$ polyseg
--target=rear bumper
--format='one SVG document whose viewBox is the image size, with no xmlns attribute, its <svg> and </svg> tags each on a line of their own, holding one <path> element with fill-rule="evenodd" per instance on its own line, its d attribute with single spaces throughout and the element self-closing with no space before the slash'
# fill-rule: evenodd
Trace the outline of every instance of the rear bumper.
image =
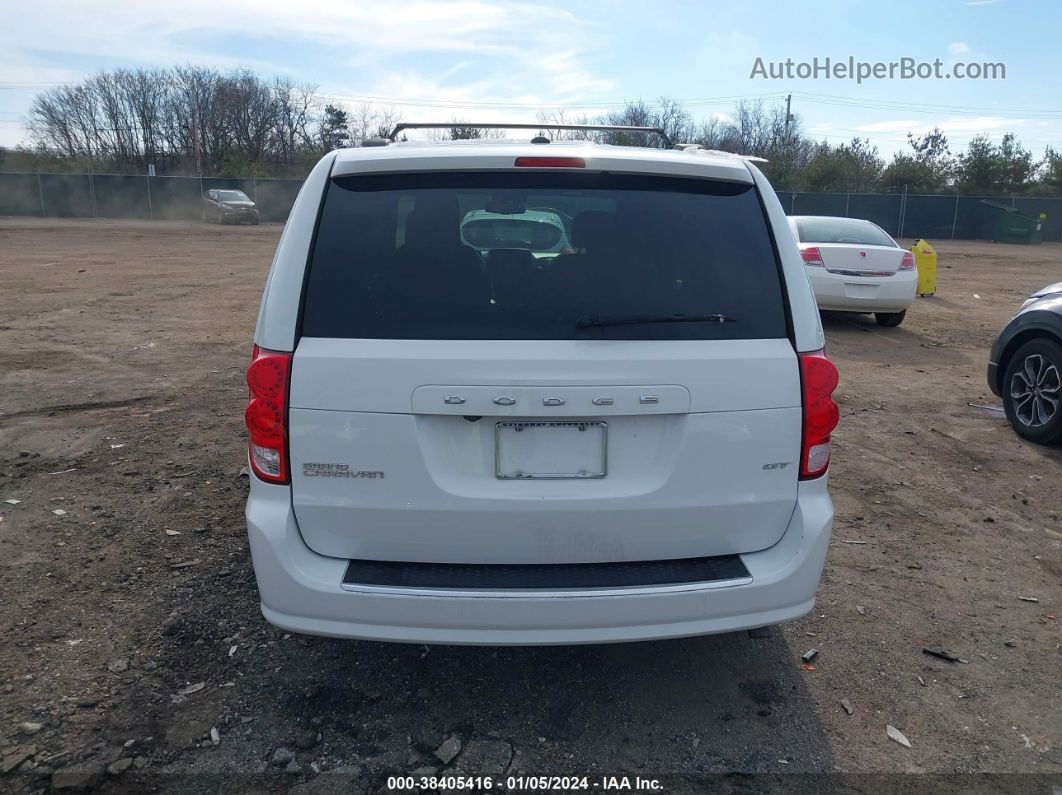
<svg viewBox="0 0 1062 795">
<path fill-rule="evenodd" d="M 499 645 L 581 644 L 647 640 L 735 631 L 779 623 L 800 617 L 811 610 L 827 550 L 833 513 L 825 478 L 800 483 L 797 505 L 783 538 L 770 549 L 741 556 L 752 580 L 711 582 L 700 588 L 641 587 L 598 595 L 551 593 L 542 597 L 522 591 L 474 594 L 414 593 L 395 588 L 367 587 L 355 590 L 341 586 L 348 560 L 318 555 L 305 545 L 297 527 L 288 487 L 266 484 L 253 480 L 246 511 L 249 539 L 265 619 L 280 628 L 306 634 L 400 642 Z"/>
<path fill-rule="evenodd" d="M 806 268 L 820 310 L 864 312 L 898 312 L 906 309 L 914 301 L 917 285 L 917 271 L 901 271 L 886 277 L 852 277 L 830 273 L 821 268 Z"/>
</svg>

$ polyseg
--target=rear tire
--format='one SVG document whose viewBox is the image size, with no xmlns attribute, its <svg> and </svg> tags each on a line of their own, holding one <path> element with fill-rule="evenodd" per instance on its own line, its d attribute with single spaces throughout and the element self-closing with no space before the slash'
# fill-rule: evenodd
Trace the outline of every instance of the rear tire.
<svg viewBox="0 0 1062 795">
<path fill-rule="evenodd" d="M 1025 343 L 1008 359 L 1001 387 L 1003 403 L 1008 421 L 1019 436 L 1038 444 L 1053 444 L 1062 438 L 1062 345 L 1048 338 L 1038 338 Z"/>
<path fill-rule="evenodd" d="M 218 225 L 222 225 L 226 222 L 223 214 L 220 209 L 217 212 L 216 221 Z"/>
<path fill-rule="evenodd" d="M 906 310 L 893 313 L 879 312 L 875 313 L 875 318 L 878 325 L 885 327 L 898 327 L 903 321 L 906 314 Z"/>
</svg>

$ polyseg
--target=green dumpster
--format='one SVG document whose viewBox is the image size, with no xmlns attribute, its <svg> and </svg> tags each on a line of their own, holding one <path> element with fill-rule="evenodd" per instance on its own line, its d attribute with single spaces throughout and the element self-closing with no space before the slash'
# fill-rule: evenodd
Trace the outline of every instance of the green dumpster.
<svg viewBox="0 0 1062 795">
<path fill-rule="evenodd" d="M 1037 218 L 1021 213 L 1016 208 L 990 200 L 985 199 L 980 202 L 985 208 L 992 232 L 992 241 L 999 243 L 1026 244 L 1040 244 L 1042 240 L 1042 227 L 1047 215 L 1041 212 Z"/>
</svg>

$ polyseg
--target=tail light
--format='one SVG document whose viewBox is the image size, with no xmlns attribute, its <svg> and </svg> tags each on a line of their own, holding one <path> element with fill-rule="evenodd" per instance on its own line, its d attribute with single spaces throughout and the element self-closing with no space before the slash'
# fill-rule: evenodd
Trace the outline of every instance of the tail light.
<svg viewBox="0 0 1062 795">
<path fill-rule="evenodd" d="M 899 269 L 902 270 L 911 270 L 915 269 L 916 265 L 914 254 L 909 251 L 905 251 L 902 258 Z"/>
<path fill-rule="evenodd" d="M 819 247 L 809 247 L 801 250 L 801 256 L 803 261 L 806 266 L 816 266 L 823 267 L 824 265 Z"/>
<path fill-rule="evenodd" d="M 556 168 L 585 168 L 585 162 L 584 158 L 574 157 L 523 156 L 515 158 L 515 167 Z"/>
<path fill-rule="evenodd" d="M 802 386 L 803 418 L 803 435 L 800 465 L 800 479 L 817 478 L 826 472 L 830 458 L 830 437 L 839 420 L 839 408 L 832 398 L 832 394 L 838 383 L 838 372 L 834 364 L 828 360 L 823 350 L 799 354 Z"/>
<path fill-rule="evenodd" d="M 290 478 L 287 445 L 288 438 L 287 431 L 288 397 L 291 353 L 262 350 L 256 345 L 253 349 L 251 362 L 247 371 L 249 394 L 245 415 L 245 420 L 249 434 L 249 461 L 256 476 L 267 482 L 282 484 L 288 483 Z"/>
</svg>

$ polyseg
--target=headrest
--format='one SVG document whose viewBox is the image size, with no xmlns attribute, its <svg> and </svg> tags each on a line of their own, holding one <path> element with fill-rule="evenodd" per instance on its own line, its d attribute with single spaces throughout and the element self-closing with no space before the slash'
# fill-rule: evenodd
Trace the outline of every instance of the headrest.
<svg viewBox="0 0 1062 795">
<path fill-rule="evenodd" d="M 601 211 L 585 211 L 576 216 L 573 223 L 572 238 L 572 244 L 577 248 L 583 249 L 604 247 L 617 238 L 621 230 L 616 216 L 612 213 Z"/>
<path fill-rule="evenodd" d="M 487 263 L 491 271 L 496 273 L 515 272 L 528 273 L 536 269 L 537 261 L 533 254 L 528 249 L 492 249 L 487 254 Z"/>
<path fill-rule="evenodd" d="M 437 207 L 418 208 L 408 214 L 405 229 L 405 245 L 421 246 L 426 245 L 457 245 L 460 241 L 460 231 L 455 211 L 453 216 Z"/>
</svg>

